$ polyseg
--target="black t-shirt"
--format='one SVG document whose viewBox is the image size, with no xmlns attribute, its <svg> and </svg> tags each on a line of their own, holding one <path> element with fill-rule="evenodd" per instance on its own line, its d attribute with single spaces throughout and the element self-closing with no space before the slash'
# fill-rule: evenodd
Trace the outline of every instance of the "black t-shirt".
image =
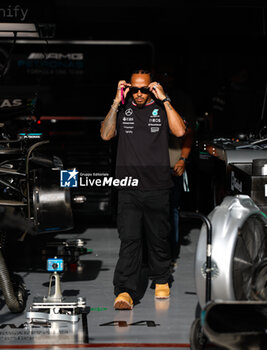
<svg viewBox="0 0 267 350">
<path fill-rule="evenodd" d="M 116 178 L 121 179 L 126 177 L 134 179 L 138 179 L 138 186 L 130 188 L 137 188 L 141 190 L 168 189 L 173 186 L 169 168 L 170 167 L 168 149 L 168 141 L 169 129 L 167 117 L 164 107 L 153 101 L 147 104 L 142 108 L 138 108 L 133 101 L 129 101 L 126 105 L 121 106 L 117 119 L 118 147 L 117 151 L 116 172 Z"/>
</svg>

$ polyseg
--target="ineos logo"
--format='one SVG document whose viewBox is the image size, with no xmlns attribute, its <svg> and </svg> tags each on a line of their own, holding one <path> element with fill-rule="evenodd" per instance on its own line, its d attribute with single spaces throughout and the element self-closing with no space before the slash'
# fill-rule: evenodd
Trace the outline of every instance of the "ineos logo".
<svg viewBox="0 0 267 350">
<path fill-rule="evenodd" d="M 131 116 L 133 114 L 133 110 L 130 108 L 129 108 L 125 111 L 125 115 L 127 116 Z"/>
</svg>

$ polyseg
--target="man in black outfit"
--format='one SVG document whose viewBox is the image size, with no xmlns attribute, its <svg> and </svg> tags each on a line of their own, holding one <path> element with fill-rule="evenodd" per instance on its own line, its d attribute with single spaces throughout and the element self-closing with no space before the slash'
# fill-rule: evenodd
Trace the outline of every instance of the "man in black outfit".
<svg viewBox="0 0 267 350">
<path fill-rule="evenodd" d="M 169 190 L 172 186 L 169 168 L 168 139 L 169 131 L 179 138 L 185 134 L 185 125 L 179 114 L 175 111 L 160 84 L 152 81 L 149 71 L 137 70 L 131 76 L 131 82 L 128 83 L 124 80 L 119 81 L 115 98 L 110 110 L 101 126 L 101 138 L 107 141 L 118 135 L 118 144 L 116 166 L 116 179 L 137 179 L 138 186 L 120 187 L 118 195 L 118 230 L 121 243 L 119 257 L 115 270 L 113 284 L 116 297 L 114 304 L 115 309 L 132 309 L 136 293 L 142 262 L 142 240 L 146 239 L 148 250 L 148 262 L 150 273 L 150 277 L 155 283 L 155 298 L 168 298 L 170 294 L 168 282 L 170 274 L 170 263 L 171 259 L 169 241 L 170 220 L 169 215 Z M 125 98 L 127 103 L 120 106 Z"/>
</svg>

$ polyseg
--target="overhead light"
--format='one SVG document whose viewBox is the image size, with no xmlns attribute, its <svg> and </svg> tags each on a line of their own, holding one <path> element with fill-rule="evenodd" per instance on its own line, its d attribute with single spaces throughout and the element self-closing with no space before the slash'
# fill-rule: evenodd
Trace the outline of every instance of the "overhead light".
<svg viewBox="0 0 267 350">
<path fill-rule="evenodd" d="M 29 37 L 35 38 L 39 38 L 39 36 L 38 32 L 17 32 L 17 35 L 15 35 L 19 38 L 31 38 Z M 6 32 L 0 31 L 0 37 L 6 37 L 8 38 L 13 37 L 15 36 L 14 32 Z"/>
<path fill-rule="evenodd" d="M 34 23 L 0 23 L 0 37 L 14 37 L 14 36 L 22 38 L 23 37 L 27 37 L 27 38 L 31 37 L 38 38 L 39 36 L 36 26 Z"/>
</svg>

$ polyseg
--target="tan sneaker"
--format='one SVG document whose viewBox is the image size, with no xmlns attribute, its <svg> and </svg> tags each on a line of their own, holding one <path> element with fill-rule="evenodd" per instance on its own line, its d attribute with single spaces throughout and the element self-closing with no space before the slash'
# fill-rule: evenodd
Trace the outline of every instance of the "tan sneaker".
<svg viewBox="0 0 267 350">
<path fill-rule="evenodd" d="M 120 293 L 117 297 L 114 302 L 114 308 L 117 310 L 132 310 L 133 308 L 133 301 L 130 295 L 126 292 L 122 293 Z"/>
<path fill-rule="evenodd" d="M 155 298 L 160 299 L 165 299 L 169 298 L 170 294 L 170 289 L 168 283 L 164 284 L 156 284 L 155 287 Z"/>
</svg>

